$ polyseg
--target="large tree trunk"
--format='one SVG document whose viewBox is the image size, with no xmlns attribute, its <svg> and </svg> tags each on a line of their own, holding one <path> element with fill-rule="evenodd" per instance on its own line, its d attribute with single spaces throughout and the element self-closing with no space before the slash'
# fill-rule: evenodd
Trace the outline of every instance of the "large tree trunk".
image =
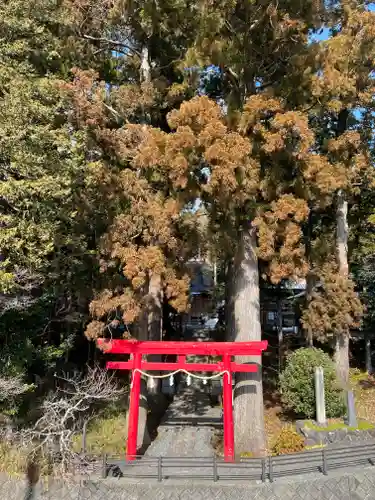
<svg viewBox="0 0 375 500">
<path fill-rule="evenodd" d="M 306 291 L 305 295 L 304 304 L 305 309 L 307 309 L 313 293 L 315 285 L 315 278 L 312 273 L 313 262 L 312 251 L 312 240 L 313 236 L 312 232 L 313 226 L 313 210 L 311 206 L 309 206 L 309 211 L 308 220 L 305 231 L 305 247 L 306 255 L 309 266 L 309 271 L 306 277 Z M 306 343 L 308 347 L 313 347 L 313 333 L 311 328 L 305 328 L 304 332 Z"/>
<path fill-rule="evenodd" d="M 149 83 L 151 80 L 151 67 L 149 55 L 149 50 L 147 44 L 146 44 L 142 47 L 141 54 L 140 75 L 141 82 L 144 82 Z"/>
<path fill-rule="evenodd" d="M 233 290 L 234 282 L 234 265 L 232 259 L 228 259 L 226 266 L 225 297 L 225 341 L 234 341 L 235 330 L 234 325 L 235 325 L 234 314 L 234 288 Z"/>
<path fill-rule="evenodd" d="M 235 260 L 235 278 L 233 286 L 234 295 L 235 341 L 261 341 L 260 306 L 258 261 L 256 254 L 256 233 L 254 229 L 242 231 Z M 235 444 L 237 453 L 248 452 L 261 456 L 265 451 L 265 435 L 261 360 L 257 357 L 239 357 L 235 360 L 242 363 L 253 362 L 257 364 L 257 373 L 237 374 L 234 398 Z"/>
<path fill-rule="evenodd" d="M 371 338 L 369 334 L 365 332 L 365 339 L 364 337 L 365 343 L 365 348 L 366 366 L 366 370 L 369 375 L 372 375 L 373 371 L 372 362 L 372 355 L 371 342 Z"/>
<path fill-rule="evenodd" d="M 277 321 L 278 343 L 278 369 L 279 375 L 282 371 L 284 362 L 284 348 L 283 325 L 283 303 L 281 298 L 279 297 L 277 301 Z"/>
<path fill-rule="evenodd" d="M 348 258 L 348 235 L 349 231 L 347 219 L 348 213 L 348 202 L 346 201 L 344 192 L 340 190 L 337 196 L 336 225 L 337 223 L 336 236 L 336 242 L 337 256 L 340 274 L 348 278 L 349 271 Z"/>
<path fill-rule="evenodd" d="M 337 335 L 336 339 L 335 348 L 335 352 L 336 374 L 341 386 L 345 388 L 348 384 L 349 380 L 349 337 L 346 335 Z"/>
<path fill-rule="evenodd" d="M 147 426 L 148 405 L 148 401 L 147 384 L 142 376 L 141 387 L 139 413 L 138 427 L 137 446 L 137 450 L 141 453 L 151 442 Z M 137 323 L 137 334 L 136 336 L 138 340 L 147 340 L 147 315 L 144 313 Z M 128 422 L 129 412 L 126 418 L 126 427 L 128 430 Z"/>
<path fill-rule="evenodd" d="M 162 297 L 162 288 L 161 275 L 154 274 L 150 276 L 149 285 L 148 322 L 148 339 L 152 341 L 158 341 L 162 340 L 162 332 L 163 328 L 162 315 L 162 306 L 163 302 Z M 162 380 L 154 378 L 148 378 L 147 384 L 148 392 L 151 394 L 159 394 Z M 150 355 L 148 357 L 149 361 L 156 362 L 161 361 L 161 355 Z M 154 374 L 158 375 L 161 373 L 156 373 Z"/>
<path fill-rule="evenodd" d="M 149 281 L 148 297 L 147 330 L 147 340 L 156 341 L 162 340 L 162 306 L 163 302 L 162 297 L 162 285 L 161 276 L 157 274 L 151 274 Z M 140 79 L 141 83 L 145 82 L 148 83 L 151 81 L 151 68 L 148 45 L 144 44 L 141 50 Z M 161 379 L 152 378 L 148 378 L 147 383 L 147 387 L 149 394 L 155 395 L 160 393 L 161 383 Z M 161 361 L 161 356 L 153 355 L 155 356 L 148 356 L 148 361 L 155 362 Z M 144 115 L 145 123 L 149 123 L 149 117 L 145 116 Z M 155 373 L 155 375 L 160 375 L 160 373 Z"/>
<path fill-rule="evenodd" d="M 313 277 L 311 273 L 308 273 L 306 279 L 306 288 L 305 303 L 305 307 L 308 307 L 309 302 L 311 298 L 315 285 L 315 280 L 314 275 Z M 313 347 L 314 344 L 313 333 L 309 327 L 304 333 L 305 333 L 305 337 L 306 341 L 308 347 Z"/>
<path fill-rule="evenodd" d="M 340 190 L 337 197 L 336 224 L 336 244 L 337 260 L 340 274 L 347 278 L 349 273 L 348 256 L 348 224 L 347 220 L 348 212 L 348 202 L 346 201 L 344 192 Z M 343 387 L 347 386 L 349 378 L 349 338 L 345 335 L 338 334 L 335 343 L 335 354 L 336 370 L 339 381 Z"/>
</svg>

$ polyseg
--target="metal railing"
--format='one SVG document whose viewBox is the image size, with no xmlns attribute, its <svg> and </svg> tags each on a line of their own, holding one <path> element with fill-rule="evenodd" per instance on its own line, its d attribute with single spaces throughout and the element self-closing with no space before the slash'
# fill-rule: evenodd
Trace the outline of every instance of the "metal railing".
<svg viewBox="0 0 375 500">
<path fill-rule="evenodd" d="M 316 473 L 328 475 L 330 471 L 360 466 L 375 465 L 375 441 L 366 441 L 364 442 L 353 442 L 340 446 L 333 446 L 299 453 L 261 458 L 243 458 L 236 462 L 225 462 L 222 458 L 212 457 L 208 458 L 186 457 L 134 457 L 134 460 L 127 460 L 122 457 L 108 456 L 103 457 L 101 469 L 102 478 L 112 477 L 125 478 L 154 479 L 160 482 L 166 479 L 197 479 L 217 481 L 234 480 L 247 480 L 263 482 L 272 482 L 278 478 Z"/>
</svg>

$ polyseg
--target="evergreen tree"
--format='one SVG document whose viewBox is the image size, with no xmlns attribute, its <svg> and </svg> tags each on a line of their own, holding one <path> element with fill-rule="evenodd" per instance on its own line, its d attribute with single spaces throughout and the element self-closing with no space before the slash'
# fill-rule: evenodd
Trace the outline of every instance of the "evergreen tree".
<svg viewBox="0 0 375 500">
<path fill-rule="evenodd" d="M 128 324 L 134 323 L 132 333 L 144 338 L 159 338 L 162 330 L 162 304 L 168 301 L 180 312 L 187 307 L 186 261 L 202 243 L 197 221 L 200 214 L 191 210 L 199 197 L 208 217 L 208 229 L 228 264 L 229 302 L 228 340 L 260 340 L 259 273 L 274 283 L 307 276 L 310 288 L 304 322 L 309 335 L 336 339 L 338 372 L 344 384 L 348 377 L 348 330 L 360 320 L 361 308 L 348 273 L 348 216 L 356 209 L 361 192 L 372 192 L 372 177 L 370 149 L 373 99 L 374 15 L 359 2 L 252 2 L 219 0 L 214 2 L 138 2 L 75 0 L 24 3 L 20 0 L 12 0 L 1 6 L 4 36 L 0 43 L 1 66 L 0 141 L 2 167 L 1 198 L 2 213 L 0 282 L 3 292 L 46 290 L 53 301 L 53 318 L 62 321 L 56 310 L 63 310 L 64 322 L 75 318 L 74 333 L 95 288 L 90 308 L 93 319 L 85 332 L 90 339 L 107 333 L 119 335 Z M 261 366 L 256 374 L 238 377 L 235 394 L 236 443 L 238 451 L 265 451 Z M 332 29 L 329 40 L 311 43 L 311 37 L 324 24 Z M 66 333 L 63 327 L 53 345 L 59 348 Z M 215 100 L 200 96 L 202 88 Z M 101 275 L 97 273 L 96 256 L 100 259 Z"/>
<path fill-rule="evenodd" d="M 328 299 L 329 292 L 324 277 L 326 269 L 321 271 L 323 287 L 316 291 L 310 302 L 305 316 L 306 322 L 319 336 L 322 332 L 322 319 L 325 324 L 324 331 L 325 338 L 334 336 L 336 362 L 339 379 L 344 386 L 348 383 L 349 369 L 349 334 L 350 328 L 357 326 L 362 313 L 361 306 L 353 290 L 354 285 L 349 276 L 349 223 L 351 213 L 357 212 L 358 199 L 373 188 L 373 172 L 371 154 L 371 130 L 373 103 L 373 88 L 372 63 L 374 55 L 374 13 L 367 11 L 361 2 L 344 2 L 336 4 L 330 21 L 331 35 L 327 41 L 320 44 L 319 73 L 312 79 L 311 92 L 319 101 L 313 113 L 318 128 L 320 139 L 318 147 L 327 157 L 333 169 L 334 179 L 331 179 L 331 199 L 326 209 L 336 212 L 336 232 L 335 249 L 331 248 L 331 255 L 335 257 L 333 273 L 328 281 L 333 280 L 332 285 L 341 291 L 339 301 L 331 295 L 332 301 Z"/>
<path fill-rule="evenodd" d="M 101 65 L 102 61 L 95 60 L 90 46 L 85 46 L 75 34 L 63 3 L 54 0 L 25 2 L 21 0 L 13 0 L 1 3 L 0 10 L 2 36 L 0 42 L 0 125 L 1 179 L 0 186 L 1 208 L 0 253 L 1 322 L 2 364 L 4 370 L 25 369 L 43 376 L 50 367 L 54 371 L 60 358 L 65 362 L 67 354 L 74 346 L 86 320 L 88 304 L 97 273 L 96 252 L 96 238 L 105 222 L 101 205 L 104 200 L 100 186 L 94 184 L 98 179 L 90 163 L 93 151 L 86 151 L 87 141 L 83 132 L 73 130 L 69 122 L 70 103 L 63 99 L 63 81 L 71 79 L 70 69 L 76 64 Z"/>
<path fill-rule="evenodd" d="M 222 2 L 206 5 L 202 11 L 201 22 L 195 43 L 186 56 L 190 64 L 217 64 L 224 78 L 222 95 L 227 105 L 228 127 L 250 140 L 250 146 L 214 144 L 215 156 L 189 157 L 189 165 L 208 166 L 211 174 L 201 196 L 209 208 L 211 222 L 236 244 L 232 267 L 234 280 L 232 288 L 234 319 L 232 337 L 241 340 L 260 340 L 259 301 L 259 263 L 273 282 L 304 276 L 310 272 L 323 277 L 333 256 L 338 256 L 330 268 L 334 276 L 332 289 L 340 289 L 340 305 L 331 301 L 333 296 L 329 291 L 329 275 L 320 280 L 321 287 L 311 295 L 308 311 L 310 331 L 315 301 L 323 290 L 326 309 L 325 319 L 330 318 L 316 333 L 324 331 L 325 339 L 332 333 L 337 341 L 337 365 L 340 378 L 344 383 L 347 378 L 348 331 L 361 317 L 361 307 L 344 267 L 345 237 L 345 204 L 341 204 L 342 197 L 354 193 L 360 176 L 364 185 L 371 183 L 371 170 L 367 150 L 366 135 L 350 129 L 341 130 L 346 108 L 355 109 L 369 105 L 372 86 L 371 70 L 373 14 L 365 11 L 361 5 L 337 4 L 327 7 L 315 2 L 300 6 L 278 4 L 265 7 L 252 4 Z M 236 440 L 239 450 L 261 450 L 264 446 L 261 377 L 255 381 L 250 376 L 238 381 L 235 400 Z M 318 233 L 313 254 L 308 255 L 305 243 L 309 217 L 316 222 L 316 214 L 332 211 L 337 206 L 337 241 L 316 253 L 317 241 L 325 236 Z M 210 115 L 214 123 L 212 135 L 216 140 L 220 130 L 215 113 L 203 100 L 181 108 L 183 119 L 177 123 L 176 134 L 184 127 L 204 127 Z M 331 24 L 333 37 L 327 42 L 309 43 L 309 37 L 314 30 L 318 30 L 324 19 Z M 225 186 L 227 197 L 219 190 L 217 176 L 225 176 L 220 186 Z M 201 150 L 206 146 L 198 141 Z"/>
</svg>

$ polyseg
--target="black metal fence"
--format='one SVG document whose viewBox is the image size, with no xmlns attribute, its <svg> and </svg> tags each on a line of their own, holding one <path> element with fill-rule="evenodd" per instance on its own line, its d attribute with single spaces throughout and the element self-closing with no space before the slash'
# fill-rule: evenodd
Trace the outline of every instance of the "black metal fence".
<svg viewBox="0 0 375 500">
<path fill-rule="evenodd" d="M 101 474 L 103 478 L 111 477 L 126 478 L 153 479 L 159 482 L 168 479 L 200 479 L 211 480 L 215 482 L 229 480 L 249 480 L 263 482 L 272 482 L 278 478 L 292 476 L 299 476 L 311 473 L 317 473 L 328 475 L 330 471 L 361 466 L 375 465 L 375 441 L 368 441 L 364 442 L 350 442 L 343 446 L 334 446 L 293 454 L 278 456 L 271 456 L 264 458 L 243 458 L 235 463 L 227 462 L 220 458 L 158 457 L 136 457 L 130 461 L 120 457 L 104 456 L 101 466 Z"/>
</svg>

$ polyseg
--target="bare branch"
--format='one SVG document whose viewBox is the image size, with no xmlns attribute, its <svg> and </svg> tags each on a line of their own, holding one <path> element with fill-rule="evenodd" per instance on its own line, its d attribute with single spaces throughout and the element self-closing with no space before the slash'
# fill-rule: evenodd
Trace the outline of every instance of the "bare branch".
<svg viewBox="0 0 375 500">
<path fill-rule="evenodd" d="M 122 48 L 130 51 L 141 57 L 141 53 L 135 49 L 124 42 L 110 39 L 103 37 L 96 37 L 89 35 L 84 34 L 83 37 L 84 38 L 88 40 L 101 42 L 110 45 L 117 47 L 122 47 Z"/>
<path fill-rule="evenodd" d="M 26 392 L 31 386 L 24 384 L 20 376 L 13 377 L 0 377 L 0 401 L 12 399 Z"/>
<path fill-rule="evenodd" d="M 38 420 L 33 428 L 23 431 L 22 438 L 23 444 L 34 453 L 42 450 L 50 455 L 56 453 L 62 465 L 66 468 L 75 456 L 72 445 L 74 436 L 81 430 L 84 420 L 93 413 L 95 404 L 117 400 L 125 393 L 124 389 L 119 388 L 112 377 L 103 369 L 97 367 L 93 369 L 89 368 L 87 375 L 83 376 L 76 374 L 72 376 L 66 375 L 57 378 L 60 384 L 56 391 L 49 396 L 43 403 L 41 407 L 42 416 Z"/>
</svg>

